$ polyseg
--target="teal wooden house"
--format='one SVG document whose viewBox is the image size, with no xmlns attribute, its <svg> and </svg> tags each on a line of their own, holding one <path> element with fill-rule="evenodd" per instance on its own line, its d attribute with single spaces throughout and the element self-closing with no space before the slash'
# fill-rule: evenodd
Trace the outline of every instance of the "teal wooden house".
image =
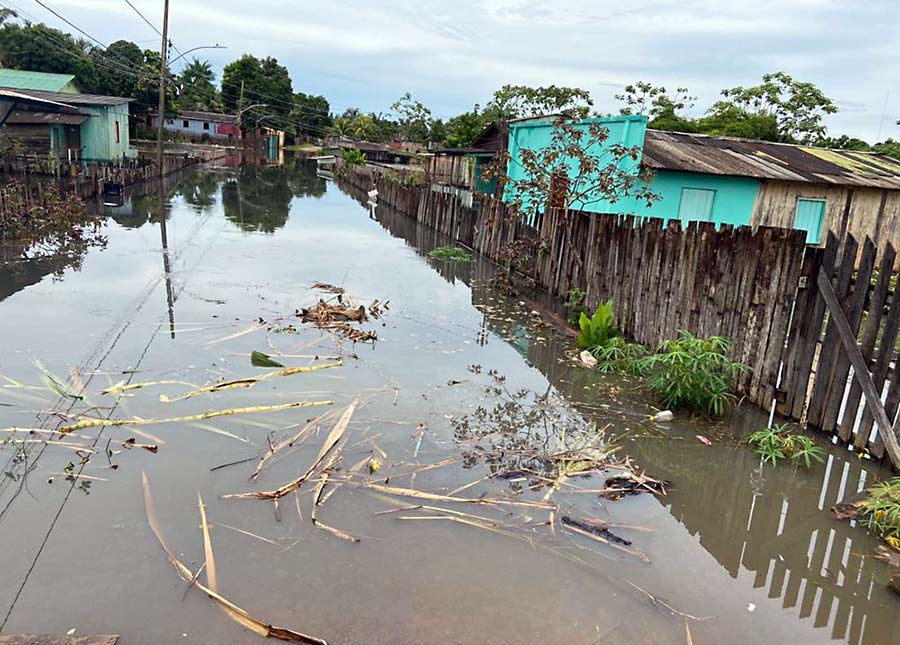
<svg viewBox="0 0 900 645">
<path fill-rule="evenodd" d="M 4 116 L 0 123 L 2 133 L 20 144 L 28 153 L 60 160 L 115 162 L 134 156 L 129 137 L 129 98 L 85 94 L 67 90 L 73 86 L 63 83 L 67 75 L 39 74 L 38 79 L 45 87 L 52 80 L 45 77 L 62 77 L 55 80 L 65 91 L 0 86 L 0 104 Z M 7 73 L 7 81 L 17 80 L 24 85 L 28 79 L 27 74 L 38 74 L 29 72 L 11 79 Z M 0 80 L 5 76 L 0 72 Z"/>
<path fill-rule="evenodd" d="M 622 169 L 641 175 L 645 184 L 661 199 L 650 205 L 625 196 L 612 203 L 602 200 L 584 206 L 585 211 L 603 213 L 624 213 L 688 222 L 712 222 L 716 224 L 787 227 L 806 231 L 808 244 L 821 245 L 829 229 L 838 234 L 849 232 L 861 240 L 867 235 L 877 242 L 888 240 L 900 247 L 900 160 L 873 153 L 827 149 L 714 136 L 648 130 L 646 116 L 621 116 L 580 121 L 579 127 L 587 128 L 589 122 L 600 123 L 610 133 L 603 148 L 618 144 L 639 149 L 638 159 Z M 553 131 L 553 117 L 509 123 L 508 152 L 516 160 L 524 149 L 537 150 L 549 145 Z M 511 179 L 520 178 L 524 170 L 513 160 L 508 170 Z"/>
</svg>

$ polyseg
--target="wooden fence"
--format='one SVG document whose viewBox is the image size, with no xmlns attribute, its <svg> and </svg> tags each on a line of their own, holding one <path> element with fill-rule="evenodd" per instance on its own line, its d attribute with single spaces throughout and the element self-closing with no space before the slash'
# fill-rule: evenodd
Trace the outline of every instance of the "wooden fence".
<svg viewBox="0 0 900 645">
<path fill-rule="evenodd" d="M 846 522 L 825 520 L 827 508 L 870 485 L 884 474 L 875 464 L 848 453 L 830 452 L 816 482 L 791 476 L 788 469 L 772 471 L 767 477 L 760 477 L 758 456 L 751 451 L 739 451 L 729 457 L 730 468 L 703 468 L 701 455 L 686 463 L 684 452 L 675 459 L 664 441 L 642 442 L 638 457 L 645 466 L 652 464 L 655 475 L 679 482 L 661 502 L 731 577 L 757 589 L 764 589 L 768 598 L 818 630 L 851 645 L 886 643 L 900 631 L 900 615 L 884 584 L 884 564 L 869 556 L 873 538 Z M 487 285 L 495 272 L 480 261 L 466 264 L 428 261 L 432 269 L 452 285 L 462 280 L 471 290 L 471 303 L 484 313 L 484 334 L 478 334 L 477 343 L 487 342 L 486 330 L 493 330 L 498 338 L 514 339 L 528 319 L 496 307 L 495 292 Z M 586 383 L 574 376 L 569 364 L 560 362 L 556 343 L 529 342 L 520 345 L 508 339 L 554 387 L 579 405 Z M 424 255 L 436 246 L 447 243 L 446 237 L 385 205 L 377 216 L 380 224 Z M 736 420 L 745 432 L 758 428 L 761 415 L 751 413 Z M 596 414 L 596 408 L 583 411 L 586 415 Z M 748 481 L 755 483 L 752 489 L 745 487 Z"/>
<path fill-rule="evenodd" d="M 456 196 L 437 192 L 426 185 L 409 185 L 388 179 L 371 167 L 353 168 L 338 164 L 338 176 L 360 194 L 377 186 L 379 201 L 491 259 L 515 266 L 526 278 L 559 299 L 566 299 L 570 290 L 583 290 L 589 310 L 610 297 L 615 303 L 617 323 L 628 338 L 652 347 L 684 330 L 699 336 L 720 335 L 732 339 L 732 357 L 750 368 L 740 376 L 737 393 L 768 410 L 776 400 L 779 413 L 879 458 L 888 453 L 894 466 L 900 467 L 896 436 L 900 436 L 900 418 L 894 423 L 900 403 L 900 370 L 892 369 L 900 320 L 900 303 L 892 270 L 896 254 L 889 244 L 879 257 L 873 242 L 866 240 L 860 253 L 857 241 L 850 234 L 839 240 L 831 234 L 824 250 L 805 247 L 805 233 L 791 229 L 715 226 L 709 223 L 691 223 L 683 230 L 679 222 L 609 214 L 596 214 L 548 209 L 534 228 L 521 217 L 513 217 L 504 202 L 485 196 L 470 207 Z"/>
</svg>

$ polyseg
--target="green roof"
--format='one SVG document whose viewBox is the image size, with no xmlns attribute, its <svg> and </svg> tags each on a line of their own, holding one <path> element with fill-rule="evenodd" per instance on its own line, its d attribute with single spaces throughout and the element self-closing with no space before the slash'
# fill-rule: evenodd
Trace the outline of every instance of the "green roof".
<svg viewBox="0 0 900 645">
<path fill-rule="evenodd" d="M 49 91 L 58 92 L 62 91 L 77 92 L 74 82 L 76 78 L 71 74 L 60 74 L 0 68 L 0 87 Z"/>
</svg>

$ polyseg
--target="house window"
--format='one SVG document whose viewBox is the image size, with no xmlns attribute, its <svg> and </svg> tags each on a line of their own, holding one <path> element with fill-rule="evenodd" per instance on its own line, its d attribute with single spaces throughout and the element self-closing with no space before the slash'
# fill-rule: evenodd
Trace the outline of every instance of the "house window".
<svg viewBox="0 0 900 645">
<path fill-rule="evenodd" d="M 819 199 L 807 199 L 799 198 L 797 202 L 795 215 L 794 228 L 799 230 L 803 230 L 807 232 L 806 243 L 812 245 L 818 245 L 820 242 L 826 202 Z"/>
<path fill-rule="evenodd" d="M 120 125 L 118 121 L 117 122 L 116 120 L 114 130 L 115 128 L 115 143 L 120 143 Z"/>
<path fill-rule="evenodd" d="M 183 122 L 182 127 L 186 129 L 187 128 L 189 128 L 189 121 L 187 120 L 183 120 Z"/>
<path fill-rule="evenodd" d="M 678 216 L 683 222 L 694 221 L 698 221 L 705 222 L 712 221 L 713 206 L 716 194 L 716 190 L 689 188 L 683 188 L 679 208 Z"/>
<path fill-rule="evenodd" d="M 205 130 L 209 130 L 210 128 L 210 123 L 208 122 L 204 122 L 203 125 L 203 129 Z"/>
</svg>

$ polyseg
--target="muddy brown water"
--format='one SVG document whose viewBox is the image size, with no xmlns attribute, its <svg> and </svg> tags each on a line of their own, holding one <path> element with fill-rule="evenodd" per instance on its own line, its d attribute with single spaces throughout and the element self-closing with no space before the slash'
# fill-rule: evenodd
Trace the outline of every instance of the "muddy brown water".
<svg viewBox="0 0 900 645">
<path fill-rule="evenodd" d="M 681 418 L 662 427 L 643 421 L 652 408 L 636 383 L 585 371 L 572 363 L 572 338 L 536 323 L 531 301 L 492 288 L 494 267 L 480 258 L 467 265 L 433 261 L 426 253 L 446 240 L 385 208 L 373 215 L 301 160 L 281 167 L 246 167 L 234 172 L 199 172 L 181 179 L 165 208 L 170 276 L 164 271 L 157 198 L 137 196 L 108 211 L 108 248 L 89 251 L 78 270 L 69 259 L 9 261 L 0 270 L 0 377 L 0 427 L 55 427 L 61 419 L 52 413 L 95 406 L 94 414 L 119 418 L 180 416 L 221 409 L 330 398 L 342 406 L 361 395 L 371 400 L 353 419 L 353 459 L 376 454 L 388 470 L 415 461 L 425 465 L 459 454 L 450 420 L 488 404 L 489 369 L 504 375 L 508 388 L 557 393 L 574 413 L 607 429 L 641 468 L 674 484 L 666 497 L 640 496 L 612 502 L 584 494 L 581 508 L 645 531 L 620 530 L 651 561 L 647 564 L 602 545 L 538 531 L 525 541 L 459 524 L 406 521 L 374 513 L 392 506 L 357 489 L 341 487 L 320 511 L 320 518 L 363 539 L 353 546 L 309 525 L 309 493 L 303 492 L 303 521 L 288 497 L 277 521 L 270 502 L 220 499 L 226 493 L 273 488 L 302 472 L 318 449 L 318 439 L 278 462 L 253 485 L 247 481 L 253 462 L 211 471 L 217 465 L 260 455 L 268 434 L 315 416 L 315 409 L 223 417 L 202 422 L 139 426 L 151 439 L 121 427 L 92 432 L 99 450 L 82 473 L 97 478 L 86 491 L 64 479 L 75 454 L 59 447 L 3 447 L 0 489 L 0 614 L 4 633 L 35 632 L 119 633 L 122 643 L 253 643 L 260 638 L 238 627 L 196 589 L 187 593 L 152 535 L 144 512 L 141 470 L 150 477 L 162 531 L 178 557 L 194 569 L 204 560 L 197 510 L 198 490 L 209 508 L 221 593 L 260 618 L 340 643 L 602 643 L 686 643 L 686 621 L 694 643 L 898 642 L 900 601 L 884 590 L 888 570 L 870 556 L 878 541 L 862 528 L 829 519 L 828 506 L 887 473 L 836 448 L 811 472 L 765 465 L 738 440 L 766 423 L 764 414 L 744 408 L 717 426 Z M 136 390 L 118 399 L 98 392 L 121 379 L 185 381 L 199 385 L 261 372 L 249 365 L 249 352 L 280 350 L 290 365 L 335 353 L 334 343 L 319 332 L 245 332 L 260 318 L 270 324 L 315 301 L 314 281 L 341 284 L 358 302 L 391 301 L 374 346 L 358 345 L 342 368 L 294 376 L 173 403 L 160 401 L 185 389 L 176 385 Z M 417 475 L 416 489 L 446 492 L 485 475 L 483 467 L 453 466 Z M 65 381 L 75 368 L 86 383 L 87 401 L 61 398 L 46 386 L 35 360 Z M 131 449 L 106 460 L 104 449 L 132 436 L 159 444 L 158 454 Z M 427 427 L 416 460 L 412 458 L 419 423 Z"/>
</svg>

